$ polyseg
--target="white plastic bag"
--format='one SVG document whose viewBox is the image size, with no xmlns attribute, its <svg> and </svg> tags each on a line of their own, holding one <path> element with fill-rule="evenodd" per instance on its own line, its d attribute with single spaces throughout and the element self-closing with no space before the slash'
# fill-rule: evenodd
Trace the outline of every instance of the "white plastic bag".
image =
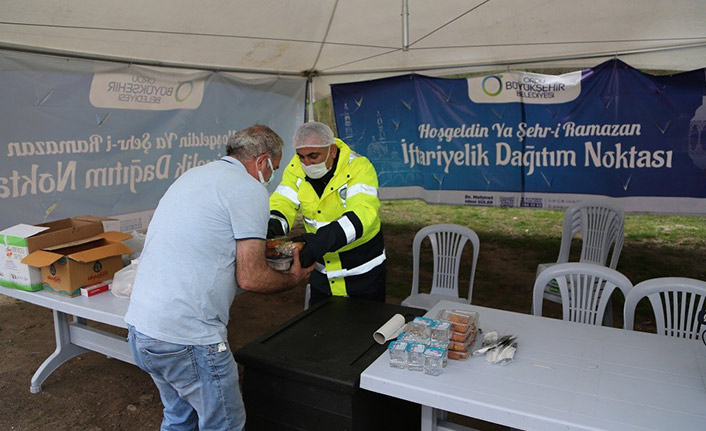
<svg viewBox="0 0 706 431">
<path fill-rule="evenodd" d="M 123 298 L 129 298 L 131 294 L 134 281 L 137 270 L 139 259 L 133 259 L 129 265 L 118 271 L 114 274 L 111 291 L 115 296 Z"/>
<path fill-rule="evenodd" d="M 125 254 L 122 256 L 123 260 L 123 264 L 127 266 L 133 259 L 138 259 L 141 253 L 144 246 L 146 235 L 133 230 L 131 238 L 124 241 L 123 242 L 126 246 L 132 250 L 132 254 Z"/>
</svg>

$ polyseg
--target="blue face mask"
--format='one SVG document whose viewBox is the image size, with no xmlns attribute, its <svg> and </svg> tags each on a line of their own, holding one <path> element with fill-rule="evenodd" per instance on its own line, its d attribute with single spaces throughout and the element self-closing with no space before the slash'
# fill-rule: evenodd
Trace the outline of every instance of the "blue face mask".
<svg viewBox="0 0 706 431">
<path fill-rule="evenodd" d="M 271 170 L 271 174 L 267 180 L 265 180 L 262 171 L 258 170 L 258 174 L 260 183 L 265 187 L 267 187 L 270 183 L 274 175 L 275 170 L 272 163 L 271 158 L 270 160 L 269 156 L 267 160 L 268 166 Z"/>
</svg>

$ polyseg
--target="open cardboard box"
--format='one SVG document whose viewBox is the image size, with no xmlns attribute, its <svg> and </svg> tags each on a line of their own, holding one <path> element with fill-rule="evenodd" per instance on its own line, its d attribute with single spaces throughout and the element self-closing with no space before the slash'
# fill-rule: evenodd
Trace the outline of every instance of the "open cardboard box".
<svg viewBox="0 0 706 431">
<path fill-rule="evenodd" d="M 33 267 L 40 268 L 42 282 L 44 289 L 66 296 L 80 296 L 80 288 L 95 284 L 107 280 L 112 279 L 115 272 L 123 268 L 122 254 L 128 254 L 133 251 L 121 242 L 132 237 L 129 234 L 111 231 L 93 237 L 36 250 L 23 259 L 22 263 Z"/>
<path fill-rule="evenodd" d="M 40 271 L 20 262 L 34 251 L 53 246 L 98 235 L 104 231 L 104 224 L 113 219 L 85 215 L 32 225 L 19 224 L 0 231 L 0 285 L 7 287 L 31 291 L 42 290 L 43 286 Z"/>
</svg>

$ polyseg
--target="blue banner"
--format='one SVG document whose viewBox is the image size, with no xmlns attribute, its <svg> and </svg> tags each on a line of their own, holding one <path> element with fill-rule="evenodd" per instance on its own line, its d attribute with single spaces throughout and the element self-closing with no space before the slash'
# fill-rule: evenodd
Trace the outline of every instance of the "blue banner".
<svg viewBox="0 0 706 431">
<path fill-rule="evenodd" d="M 618 60 L 610 60 L 594 68 L 558 76 L 519 72 L 508 72 L 462 79 L 433 78 L 414 74 L 357 83 L 332 85 L 332 94 L 338 135 L 357 152 L 368 157 L 378 170 L 382 199 L 419 198 L 435 203 L 488 206 L 564 208 L 575 201 L 598 197 L 616 201 L 628 211 L 691 214 L 706 214 L 706 84 L 705 69 L 669 76 L 655 76 L 643 73 Z"/>
<path fill-rule="evenodd" d="M 137 213 L 152 210 L 169 185 L 185 171 L 223 156 L 228 136 L 236 131 L 254 124 L 271 126 L 289 144 L 295 129 L 303 121 L 306 79 L 272 78 L 242 81 L 231 74 L 146 67 L 0 51 L 0 89 L 4 97 L 0 102 L 0 229 L 19 223 L 32 223 L 86 214 L 109 216 Z M 285 145 L 284 161 L 294 156 L 290 145 Z"/>
</svg>

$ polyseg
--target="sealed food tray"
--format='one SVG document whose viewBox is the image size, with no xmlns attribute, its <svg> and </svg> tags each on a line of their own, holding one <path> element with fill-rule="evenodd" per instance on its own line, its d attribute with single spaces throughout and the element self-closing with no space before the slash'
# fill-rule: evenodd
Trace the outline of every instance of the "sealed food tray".
<svg viewBox="0 0 706 431">
<path fill-rule="evenodd" d="M 292 257 L 288 257 L 283 257 L 265 258 L 269 266 L 278 271 L 285 271 L 289 269 L 292 263 L 293 259 Z"/>
<path fill-rule="evenodd" d="M 286 237 L 278 237 L 276 238 L 271 238 L 266 240 L 266 245 L 265 256 L 268 258 L 274 258 L 279 256 L 281 254 L 277 248 L 286 242 Z"/>
<path fill-rule="evenodd" d="M 460 351 L 456 351 L 448 350 L 447 355 L 448 355 L 448 359 L 455 360 L 462 360 L 466 359 L 470 356 L 471 352 L 469 351 L 464 352 Z"/>
<path fill-rule="evenodd" d="M 287 256 L 293 256 L 295 248 L 301 250 L 305 244 L 302 242 L 298 242 L 286 241 L 278 245 L 274 248 L 282 255 Z"/>
<path fill-rule="evenodd" d="M 460 333 L 467 333 L 471 328 L 475 330 L 478 319 L 478 313 L 476 312 L 460 310 L 451 310 L 445 309 L 438 312 L 437 319 L 447 321 L 451 323 L 451 330 Z"/>
<path fill-rule="evenodd" d="M 475 326 L 468 325 L 468 328 L 466 332 L 462 332 L 450 331 L 449 340 L 457 342 L 466 342 L 470 338 L 475 338 L 477 330 L 476 330 Z"/>
<path fill-rule="evenodd" d="M 475 335 L 462 342 L 453 341 L 449 341 L 449 346 L 448 348 L 449 352 L 453 351 L 462 352 L 466 352 L 470 350 L 471 346 L 475 340 Z"/>
</svg>

